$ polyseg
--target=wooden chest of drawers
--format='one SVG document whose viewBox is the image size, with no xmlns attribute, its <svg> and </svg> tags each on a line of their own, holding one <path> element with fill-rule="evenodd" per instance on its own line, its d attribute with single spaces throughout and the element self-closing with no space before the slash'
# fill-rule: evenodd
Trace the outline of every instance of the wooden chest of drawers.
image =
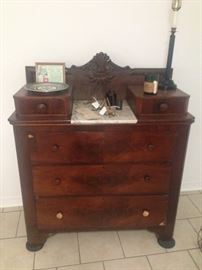
<svg viewBox="0 0 202 270">
<path fill-rule="evenodd" d="M 186 112 L 189 96 L 178 90 L 171 92 L 160 91 L 155 98 L 146 96 L 140 94 L 140 86 L 135 85 L 126 88 L 126 97 L 131 107 L 138 116 L 138 124 L 111 124 L 75 125 L 70 123 L 72 104 L 77 86 L 71 92 L 57 95 L 40 97 L 34 99 L 22 90 L 15 95 L 16 111 L 9 120 L 14 127 L 15 136 L 27 232 L 27 249 L 32 250 L 37 250 L 41 248 L 51 232 L 64 231 L 75 231 L 146 228 L 156 232 L 159 244 L 165 247 L 170 247 L 174 245 L 173 233 L 178 200 L 190 125 L 193 121 L 193 117 Z M 49 109 L 39 106 L 37 102 L 44 104 L 48 103 Z M 168 104 L 167 112 L 159 104 L 163 103 Z M 58 99 L 63 105 L 58 107 Z M 120 82 L 116 87 L 123 86 Z"/>
</svg>

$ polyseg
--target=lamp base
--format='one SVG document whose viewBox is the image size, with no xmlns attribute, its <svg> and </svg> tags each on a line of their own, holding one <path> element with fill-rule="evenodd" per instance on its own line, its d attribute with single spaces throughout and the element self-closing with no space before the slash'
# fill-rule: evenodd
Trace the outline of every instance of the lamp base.
<svg viewBox="0 0 202 270">
<path fill-rule="evenodd" d="M 176 90 L 177 88 L 177 86 L 172 79 L 163 79 L 159 84 L 159 89 L 166 90 Z"/>
</svg>

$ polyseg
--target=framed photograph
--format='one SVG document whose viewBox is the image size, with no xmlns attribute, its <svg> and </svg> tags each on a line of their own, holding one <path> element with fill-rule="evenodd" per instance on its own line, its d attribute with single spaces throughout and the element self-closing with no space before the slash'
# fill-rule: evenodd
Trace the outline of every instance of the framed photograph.
<svg viewBox="0 0 202 270">
<path fill-rule="evenodd" d="M 39 63 L 39 62 L 35 64 L 36 78 L 36 82 L 41 83 L 65 83 L 65 63 Z"/>
</svg>

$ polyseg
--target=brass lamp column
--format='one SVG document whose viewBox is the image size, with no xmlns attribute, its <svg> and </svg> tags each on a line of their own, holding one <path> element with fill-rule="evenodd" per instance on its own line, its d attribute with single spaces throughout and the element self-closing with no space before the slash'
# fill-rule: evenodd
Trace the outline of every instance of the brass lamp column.
<svg viewBox="0 0 202 270">
<path fill-rule="evenodd" d="M 166 67 L 165 76 L 163 80 L 162 80 L 160 84 L 160 88 L 166 90 L 175 90 L 177 87 L 173 80 L 172 79 L 172 63 L 174 48 L 175 40 L 175 36 L 177 25 L 177 16 L 182 4 L 182 0 L 173 0 L 172 3 L 172 9 L 173 13 L 171 29 L 171 33 L 169 42 L 169 46 L 167 59 L 167 63 Z"/>
</svg>

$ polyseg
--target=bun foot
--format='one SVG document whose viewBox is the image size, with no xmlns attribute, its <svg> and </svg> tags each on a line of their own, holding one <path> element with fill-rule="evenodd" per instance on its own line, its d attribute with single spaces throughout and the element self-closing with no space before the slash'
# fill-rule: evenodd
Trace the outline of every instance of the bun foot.
<svg viewBox="0 0 202 270">
<path fill-rule="evenodd" d="M 44 243 L 40 244 L 32 244 L 28 242 L 26 243 L 26 247 L 28 251 L 32 251 L 32 252 L 40 250 L 44 245 Z"/>
<path fill-rule="evenodd" d="M 159 245 L 165 248 L 171 248 L 175 246 L 175 240 L 172 238 L 168 240 L 164 240 L 158 239 L 158 241 Z"/>
</svg>

